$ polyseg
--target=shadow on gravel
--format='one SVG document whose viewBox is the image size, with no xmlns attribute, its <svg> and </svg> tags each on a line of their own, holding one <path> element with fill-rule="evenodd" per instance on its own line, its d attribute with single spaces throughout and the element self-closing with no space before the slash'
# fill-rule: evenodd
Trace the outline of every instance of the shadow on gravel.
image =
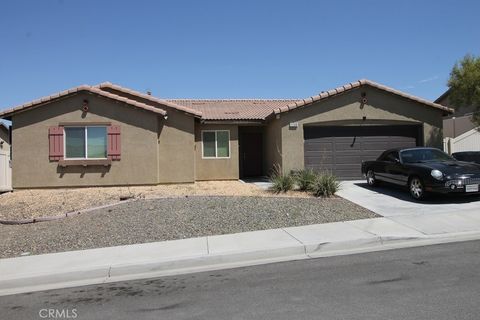
<svg viewBox="0 0 480 320">
<path fill-rule="evenodd" d="M 408 189 L 406 188 L 394 185 L 390 185 L 386 183 L 382 183 L 381 185 L 373 187 L 370 186 L 366 183 L 355 183 L 356 186 L 369 190 L 405 201 L 430 205 L 453 204 L 459 204 L 475 202 L 480 201 L 480 195 L 451 194 L 444 195 L 442 194 L 429 194 L 425 200 L 419 201 L 414 200 L 409 194 Z"/>
</svg>

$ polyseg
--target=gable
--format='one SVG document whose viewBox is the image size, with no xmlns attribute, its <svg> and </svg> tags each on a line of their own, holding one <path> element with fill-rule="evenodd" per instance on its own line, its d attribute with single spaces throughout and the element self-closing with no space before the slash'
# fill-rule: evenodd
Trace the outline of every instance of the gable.
<svg viewBox="0 0 480 320">
<path fill-rule="evenodd" d="M 319 101 L 326 100 L 349 92 L 360 88 L 367 87 L 381 91 L 403 99 L 413 101 L 419 103 L 421 106 L 433 108 L 442 111 L 445 115 L 453 113 L 453 109 L 444 106 L 394 89 L 377 83 L 366 79 L 362 79 L 336 88 L 331 90 L 321 92 L 320 94 L 307 98 L 274 110 L 272 115 L 275 115 L 301 108 L 310 106 Z"/>
<path fill-rule="evenodd" d="M 337 95 L 333 95 L 326 99 L 321 99 L 312 103 L 307 106 L 293 109 L 288 112 L 284 112 L 277 114 L 276 118 L 280 120 L 281 126 L 287 126 L 292 122 L 299 122 L 311 124 L 319 123 L 332 125 L 339 124 L 357 124 L 388 123 L 398 122 L 411 123 L 428 123 L 437 126 L 441 126 L 443 110 L 435 108 L 428 108 L 419 102 L 412 100 L 407 100 L 397 95 L 393 95 L 387 92 L 366 86 L 356 88 Z"/>
<path fill-rule="evenodd" d="M 89 95 L 95 95 L 99 96 L 140 109 L 158 114 L 164 116 L 167 114 L 165 110 L 143 103 L 123 97 L 86 85 L 82 85 L 77 87 L 54 94 L 35 100 L 26 103 L 0 112 L 0 118 L 9 119 L 14 115 L 23 112 L 47 105 L 50 103 L 83 93 Z M 86 99 L 86 103 L 88 106 L 88 99 Z"/>
</svg>

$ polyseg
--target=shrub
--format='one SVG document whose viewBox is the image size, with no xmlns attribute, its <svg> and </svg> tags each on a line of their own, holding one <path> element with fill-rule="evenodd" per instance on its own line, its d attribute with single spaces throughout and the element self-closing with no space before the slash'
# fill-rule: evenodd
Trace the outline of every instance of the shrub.
<svg viewBox="0 0 480 320">
<path fill-rule="evenodd" d="M 273 171 L 270 177 L 270 182 L 272 183 L 271 190 L 277 193 L 284 192 L 286 192 L 293 189 L 294 181 L 291 175 L 289 174 L 284 174 L 279 165 L 275 165 L 273 169 Z"/>
<path fill-rule="evenodd" d="M 336 176 L 330 173 L 325 173 L 318 175 L 312 185 L 312 191 L 314 195 L 318 197 L 321 196 L 330 197 L 334 195 L 340 188 L 340 184 L 337 180 Z"/>
<path fill-rule="evenodd" d="M 304 191 L 310 191 L 315 180 L 317 176 L 317 174 L 311 169 L 303 169 L 305 170 L 300 170 L 296 172 L 295 171 L 294 178 L 295 182 L 299 190 Z"/>
</svg>

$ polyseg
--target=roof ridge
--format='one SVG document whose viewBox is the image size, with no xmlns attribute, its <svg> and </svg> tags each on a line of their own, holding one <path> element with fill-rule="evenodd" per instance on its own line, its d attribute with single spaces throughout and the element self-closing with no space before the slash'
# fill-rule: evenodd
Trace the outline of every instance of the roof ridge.
<svg viewBox="0 0 480 320">
<path fill-rule="evenodd" d="M 296 98 L 287 98 L 283 99 L 269 98 L 264 99 L 262 98 L 257 99 L 255 98 L 235 98 L 231 99 L 227 98 L 228 99 L 217 98 L 219 99 L 211 98 L 203 98 L 199 99 L 191 98 L 167 98 L 166 101 L 214 101 L 218 102 L 231 101 L 247 101 L 245 102 L 254 101 L 296 101 L 300 99 Z"/>
<path fill-rule="evenodd" d="M 189 113 L 198 117 L 202 117 L 202 113 L 196 110 L 167 101 L 169 100 L 159 98 L 146 94 L 142 93 L 138 91 L 127 88 L 108 82 L 102 82 L 94 87 L 104 91 L 106 91 L 102 89 L 107 87 L 116 90 L 129 94 L 157 103 L 162 104 L 168 107 Z"/>
</svg>

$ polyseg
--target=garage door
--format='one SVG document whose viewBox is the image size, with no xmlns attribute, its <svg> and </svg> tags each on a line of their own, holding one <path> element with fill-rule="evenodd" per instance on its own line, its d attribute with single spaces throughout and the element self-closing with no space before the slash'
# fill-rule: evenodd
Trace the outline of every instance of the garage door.
<svg viewBox="0 0 480 320">
<path fill-rule="evenodd" d="M 332 172 L 341 179 L 347 180 L 358 179 L 362 178 L 361 173 L 361 161 L 375 160 L 381 153 L 387 149 L 399 147 L 413 147 L 419 145 L 419 126 L 401 126 L 308 126 L 304 127 L 304 163 L 306 168 L 310 168 L 316 170 L 328 170 Z"/>
</svg>

